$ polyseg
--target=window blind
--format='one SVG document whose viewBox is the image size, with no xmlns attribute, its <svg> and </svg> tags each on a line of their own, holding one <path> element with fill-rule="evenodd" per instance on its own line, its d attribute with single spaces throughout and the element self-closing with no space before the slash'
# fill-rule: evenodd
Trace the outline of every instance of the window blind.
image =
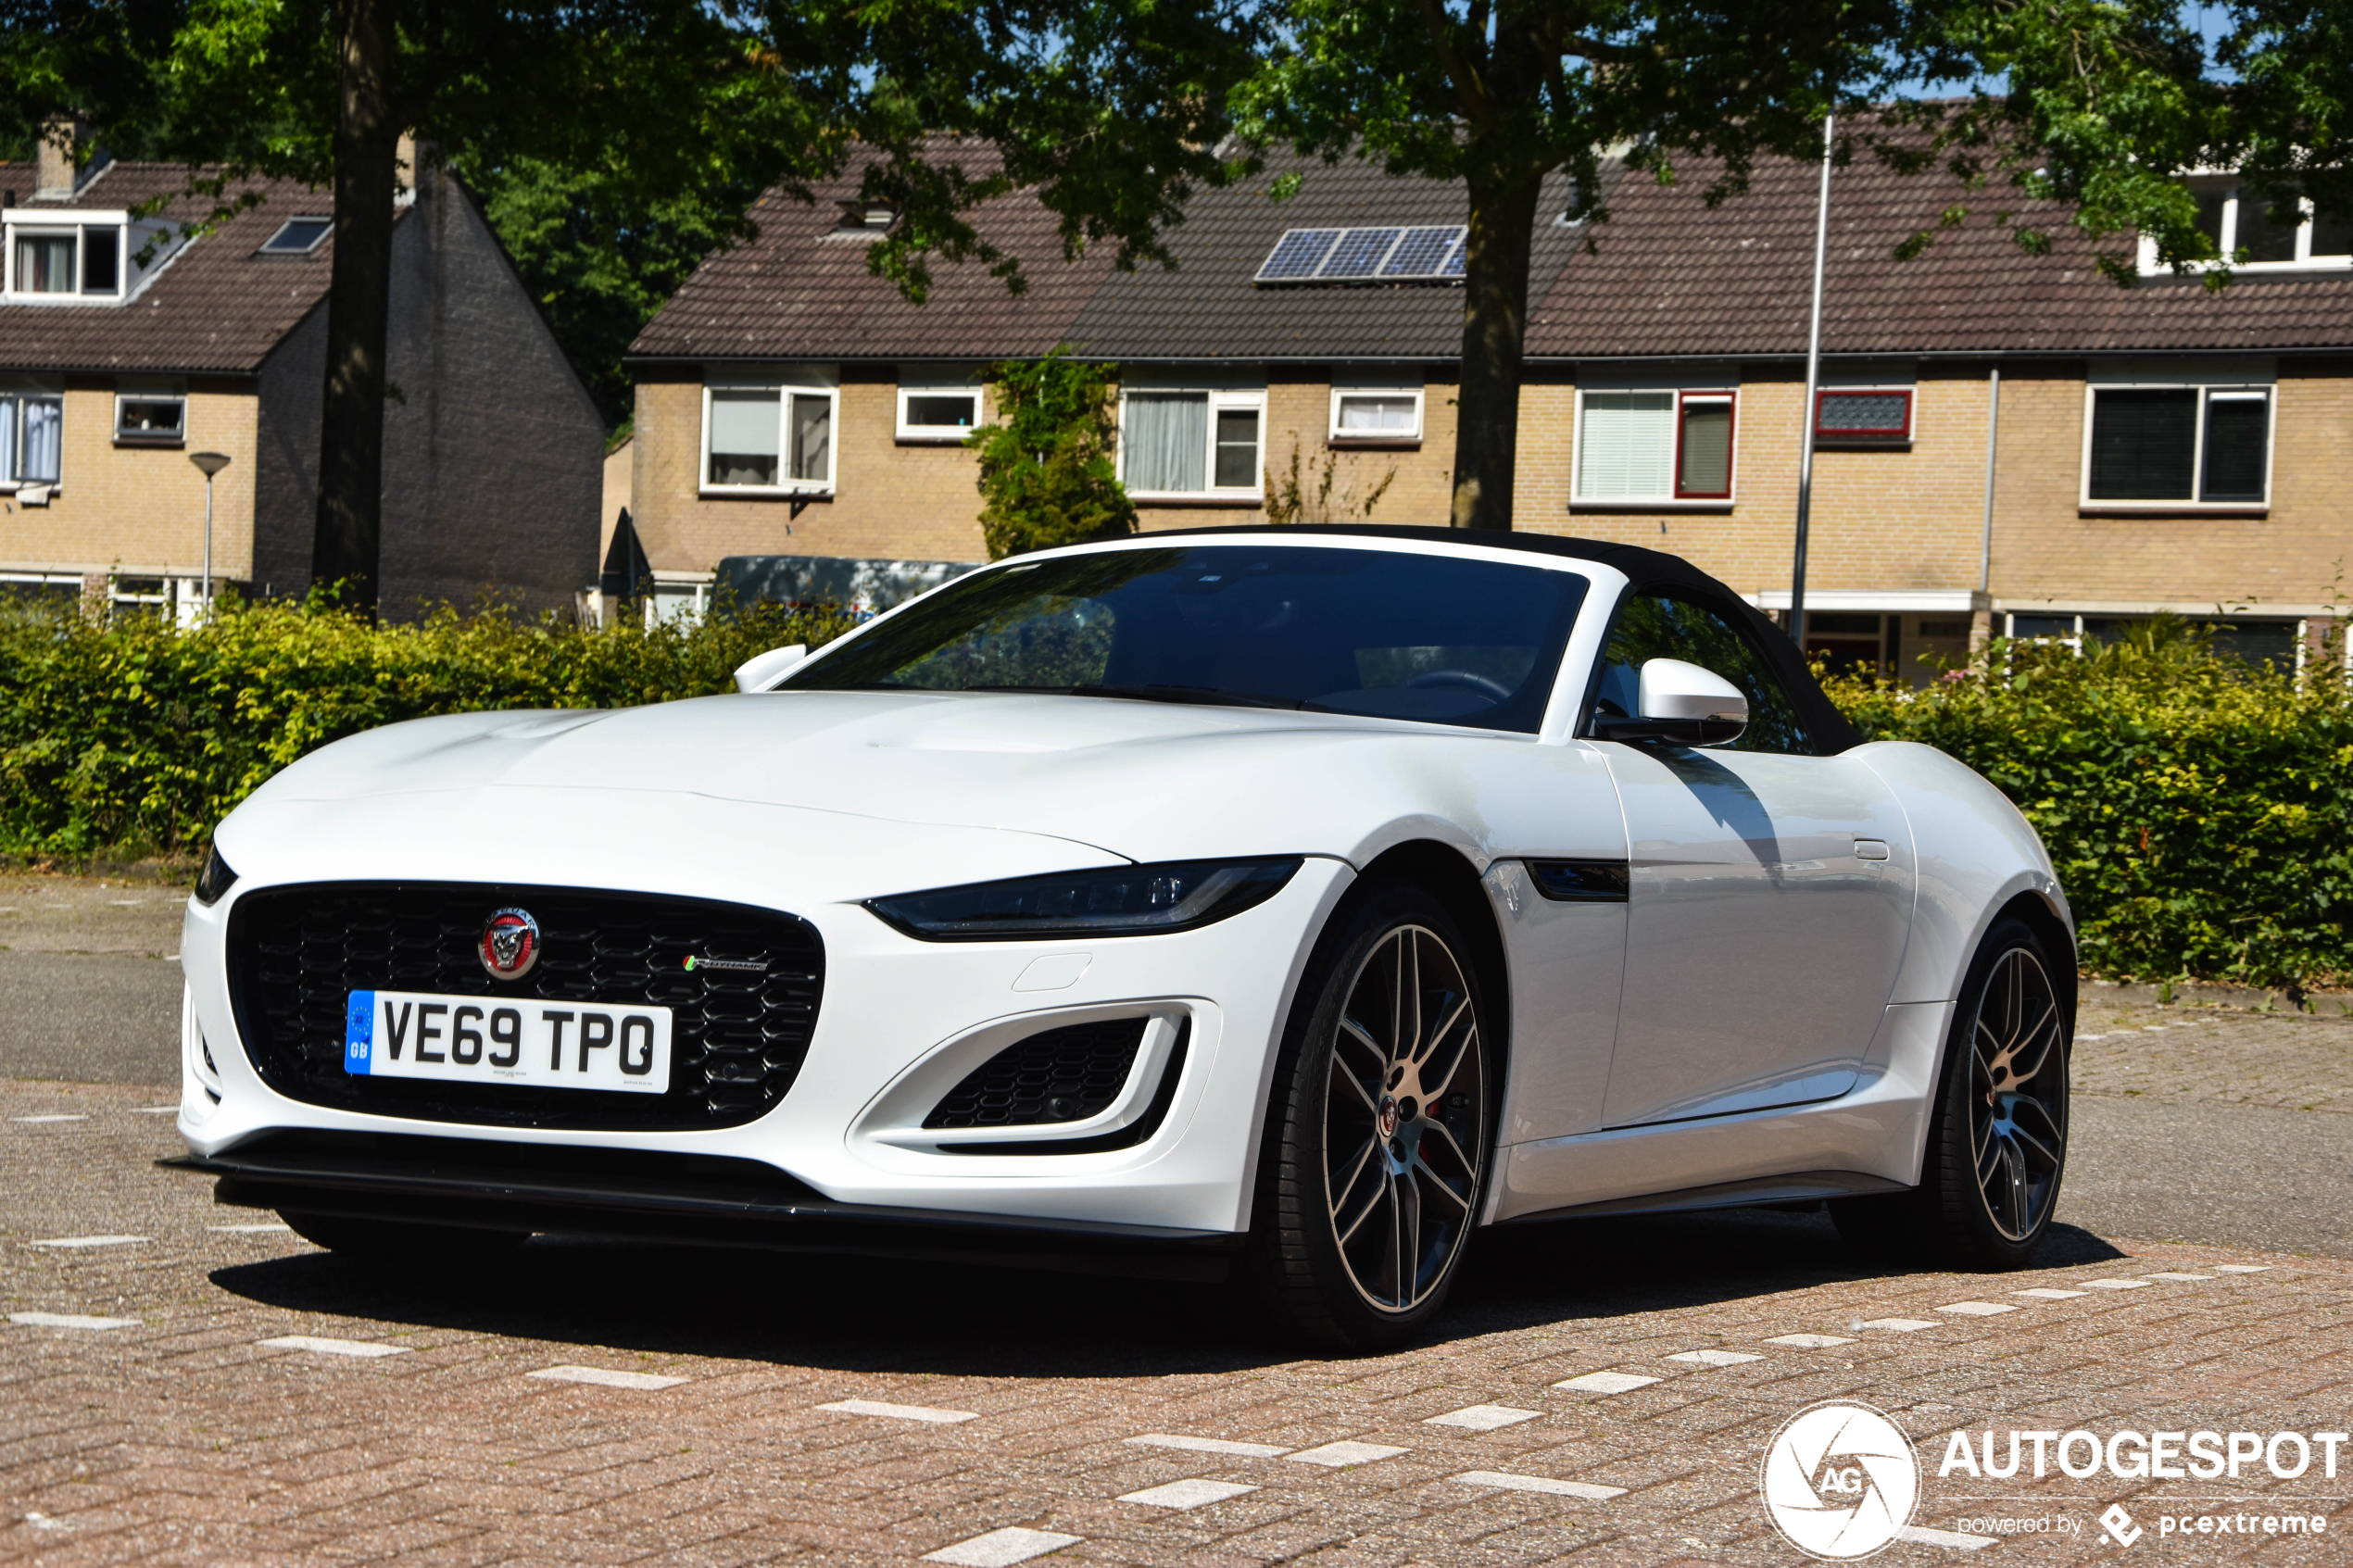
<svg viewBox="0 0 2353 1568">
<path fill-rule="evenodd" d="M 2208 394 L 2202 499 L 2210 502 L 2262 502 L 2265 498 L 2269 395 L 2259 392 Z"/>
<path fill-rule="evenodd" d="M 2196 458 L 2198 393 L 2195 388 L 2097 390 L 2095 394 L 2088 494 L 2093 500 L 2189 500 L 2192 495 Z"/>
<path fill-rule="evenodd" d="M 1704 499 L 1729 495 L 1730 491 L 1732 405 L 1729 399 L 1685 399 L 1681 413 L 1682 424 L 1678 495 Z"/>
<path fill-rule="evenodd" d="M 780 448 L 780 393 L 773 389 L 730 389 L 711 391 L 710 483 L 719 484 L 770 485 L 776 483 Z"/>
<path fill-rule="evenodd" d="M 1672 495 L 1676 395 L 1671 390 L 1583 393 L 1577 491 L 1581 499 L 1659 498 Z"/>
</svg>

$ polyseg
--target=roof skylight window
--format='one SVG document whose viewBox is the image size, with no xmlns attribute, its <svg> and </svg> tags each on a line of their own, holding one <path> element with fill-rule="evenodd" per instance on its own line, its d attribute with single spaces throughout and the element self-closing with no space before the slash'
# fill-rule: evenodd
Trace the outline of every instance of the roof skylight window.
<svg viewBox="0 0 2353 1568">
<path fill-rule="evenodd" d="M 259 254 L 287 256 L 308 255 L 315 251 L 332 231 L 333 220 L 323 217 L 296 217 L 287 220 L 266 241 L 258 247 Z"/>
<path fill-rule="evenodd" d="M 1262 285 L 1344 284 L 1454 282 L 1462 278 L 1463 225 L 1288 230 L 1279 239 L 1252 281 Z"/>
</svg>

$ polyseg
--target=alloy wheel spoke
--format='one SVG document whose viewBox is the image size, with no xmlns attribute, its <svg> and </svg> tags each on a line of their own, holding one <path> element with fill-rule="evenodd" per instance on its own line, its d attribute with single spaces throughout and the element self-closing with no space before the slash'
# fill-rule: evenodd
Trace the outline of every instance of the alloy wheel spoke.
<svg viewBox="0 0 2353 1568">
<path fill-rule="evenodd" d="M 1433 1136 L 1441 1142 L 1444 1148 L 1466 1175 L 1475 1176 L 1476 1168 L 1473 1162 L 1463 1151 L 1448 1127 L 1434 1119 L 1425 1118 L 1420 1124 L 1422 1144 L 1426 1150 Z"/>
<path fill-rule="evenodd" d="M 1468 1198 L 1463 1194 L 1459 1193 L 1424 1160 L 1417 1154 L 1412 1169 L 1427 1179 L 1421 1185 L 1434 1189 L 1444 1197 L 1466 1217 L 1469 1212 Z"/>
<path fill-rule="evenodd" d="M 1358 1022 L 1343 1013 L 1340 1021 L 1340 1031 L 1344 1037 L 1352 1038 L 1372 1053 L 1385 1070 L 1390 1059 L 1390 1052 L 1373 1038 L 1372 1035 Z"/>
<path fill-rule="evenodd" d="M 1344 1082 L 1353 1092 L 1365 1111 L 1377 1117 L 1378 1113 L 1378 1106 L 1372 1096 L 1352 1072 L 1342 1063 L 1336 1060 L 1332 1064 L 1330 1078 L 1335 1084 Z"/>
<path fill-rule="evenodd" d="M 1331 1204 L 1331 1210 L 1335 1217 L 1346 1209 L 1350 1197 L 1379 1145 L 1378 1137 L 1368 1137 L 1348 1164 L 1347 1175 L 1340 1181 L 1338 1192 Z"/>
</svg>

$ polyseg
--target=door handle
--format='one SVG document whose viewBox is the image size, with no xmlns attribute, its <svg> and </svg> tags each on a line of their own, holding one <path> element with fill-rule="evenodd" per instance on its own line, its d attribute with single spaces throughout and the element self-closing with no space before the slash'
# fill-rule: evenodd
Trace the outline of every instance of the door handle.
<svg viewBox="0 0 2353 1568">
<path fill-rule="evenodd" d="M 1891 857 L 1888 843 L 1876 839 L 1859 838 L 1855 841 L 1854 851 L 1856 858 L 1869 861 L 1885 861 Z"/>
</svg>

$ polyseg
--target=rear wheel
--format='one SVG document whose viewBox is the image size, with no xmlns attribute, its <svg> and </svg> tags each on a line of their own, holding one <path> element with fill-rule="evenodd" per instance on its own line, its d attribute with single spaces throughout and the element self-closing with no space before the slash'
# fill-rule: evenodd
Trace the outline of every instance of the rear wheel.
<svg viewBox="0 0 2353 1568">
<path fill-rule="evenodd" d="M 2071 1021 L 2043 940 L 2024 922 L 2005 919 L 1989 931 L 1965 985 L 1940 1082 L 1918 1187 L 1907 1193 L 1842 1200 L 1831 1206 L 1843 1236 L 1868 1252 L 1982 1271 L 2025 1267 L 2048 1229 L 2063 1176 L 2069 1125 L 2069 1063 Z"/>
<path fill-rule="evenodd" d="M 346 1257 L 415 1262 L 442 1261 L 477 1262 L 510 1253 L 528 1238 L 529 1232 L 486 1230 L 281 1210 L 281 1218 L 298 1235 L 319 1246 Z"/>
<path fill-rule="evenodd" d="M 1491 1110 L 1490 1061 L 1478 985 L 1466 945 L 1441 904 L 1417 888 L 1396 884 L 1353 901 L 1320 943 L 1303 981 L 1277 1068 L 1252 1240 L 1254 1282 L 1278 1326 L 1293 1336 L 1344 1348 L 1375 1348 L 1404 1339 L 1435 1315 L 1455 1281 L 1484 1189 Z"/>
</svg>

